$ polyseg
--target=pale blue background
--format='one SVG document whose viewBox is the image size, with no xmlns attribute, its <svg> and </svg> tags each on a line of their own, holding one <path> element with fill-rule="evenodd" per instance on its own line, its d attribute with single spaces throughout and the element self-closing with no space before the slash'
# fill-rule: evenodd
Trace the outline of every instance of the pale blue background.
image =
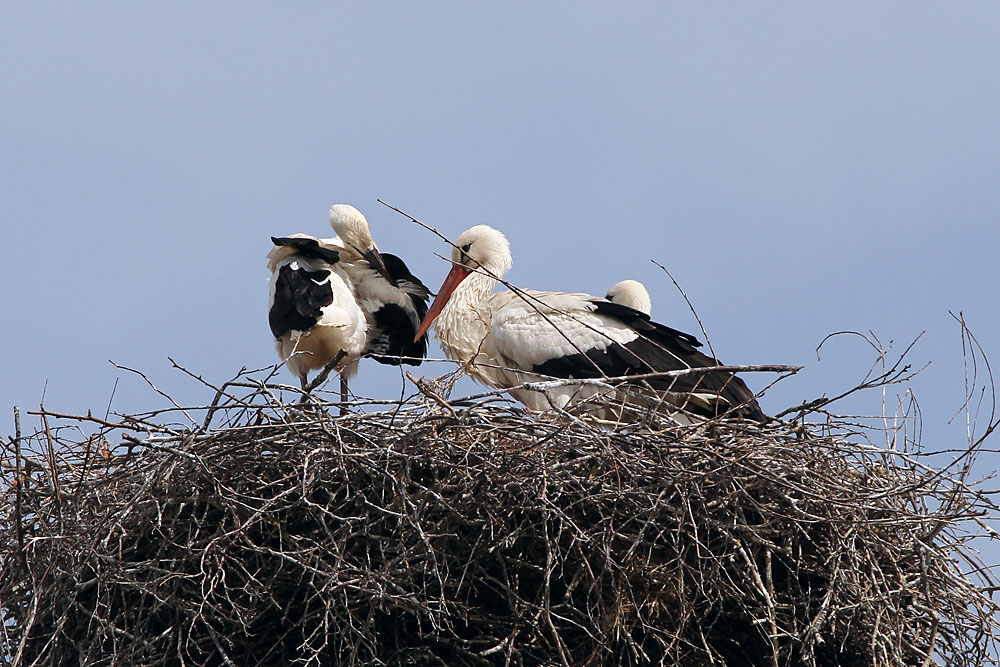
<svg viewBox="0 0 1000 667">
<path fill-rule="evenodd" d="M 1000 5 L 994 2 L 720 3 L 266 3 L 262 2 L 82 3 L 6 3 L 0 17 L 0 202 L 4 223 L 0 426 L 12 433 L 11 405 L 34 410 L 43 396 L 50 410 L 103 414 L 118 378 L 112 411 L 132 412 L 166 405 L 139 380 L 110 366 L 109 359 L 141 370 L 183 404 L 205 403 L 210 393 L 169 366 L 167 355 L 216 383 L 276 360 L 266 320 L 266 255 L 270 234 L 330 234 L 325 214 L 330 203 L 349 202 L 364 210 L 383 249 L 399 255 L 435 291 L 447 270 L 441 241 L 375 201 L 384 198 L 451 235 L 482 222 L 507 232 L 516 256 L 510 279 L 522 287 L 602 293 L 622 277 L 641 279 L 651 288 L 655 319 L 702 336 L 680 295 L 652 259 L 667 266 L 690 296 L 724 362 L 804 364 L 806 370 L 770 391 L 761 403 L 768 412 L 853 386 L 874 359 L 860 339 L 836 338 L 818 362 L 814 350 L 826 333 L 868 329 L 900 348 L 926 329 L 910 357 L 916 365 L 933 362 L 912 385 L 923 411 L 925 447 L 961 447 L 965 420 L 948 423 L 964 402 L 961 338 L 949 311 L 962 312 L 989 354 L 1000 361 L 1000 300 L 997 296 L 1000 202 Z M 354 387 L 359 393 L 387 399 L 400 393 L 399 371 L 366 362 Z M 881 396 L 873 394 L 847 408 L 878 413 Z M 980 459 L 983 475 L 997 466 L 994 455 Z M 419 371 L 436 376 L 448 368 L 432 364 Z M 752 388 L 764 386 L 766 376 L 747 376 Z"/>
</svg>

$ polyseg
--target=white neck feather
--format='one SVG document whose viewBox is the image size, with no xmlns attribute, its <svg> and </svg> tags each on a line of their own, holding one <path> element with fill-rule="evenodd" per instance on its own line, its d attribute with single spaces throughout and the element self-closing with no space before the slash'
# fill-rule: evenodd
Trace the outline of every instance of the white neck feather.
<svg viewBox="0 0 1000 667">
<path fill-rule="evenodd" d="M 435 331 L 443 351 L 451 359 L 463 362 L 473 358 L 479 350 L 490 326 L 490 313 L 485 311 L 480 305 L 489 295 L 497 283 L 496 279 L 482 272 L 473 272 L 456 288 L 448 302 L 435 322 Z"/>
</svg>

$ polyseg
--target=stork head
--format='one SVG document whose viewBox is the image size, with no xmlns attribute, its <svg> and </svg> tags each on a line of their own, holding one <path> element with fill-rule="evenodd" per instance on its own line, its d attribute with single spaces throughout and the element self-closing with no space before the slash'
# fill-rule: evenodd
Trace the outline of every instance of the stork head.
<svg viewBox="0 0 1000 667">
<path fill-rule="evenodd" d="M 511 268 L 512 260 L 509 244 L 503 233 L 486 225 L 477 225 L 465 231 L 456 239 L 452 253 L 452 268 L 438 292 L 437 296 L 431 305 L 418 330 L 415 341 L 422 337 L 434 320 L 441 312 L 457 287 L 468 277 L 479 269 L 481 274 L 493 279 L 501 277 Z M 492 288 L 495 282 L 483 282 L 486 291 Z"/>
<path fill-rule="evenodd" d="M 606 299 L 615 303 L 632 308 L 647 315 L 651 315 L 651 300 L 648 291 L 642 283 L 634 280 L 625 280 L 616 284 L 609 289 L 606 295 Z"/>
<path fill-rule="evenodd" d="M 509 243 L 503 233 L 486 225 L 477 225 L 463 232 L 458 238 L 452 251 L 452 259 L 453 265 L 467 268 L 467 273 L 473 271 L 477 268 L 482 267 L 486 273 L 491 274 L 496 277 L 501 277 L 511 268 L 512 260 Z"/>
<path fill-rule="evenodd" d="M 329 216 L 330 224 L 344 245 L 354 250 L 391 283 L 396 284 L 387 269 L 384 261 L 371 235 L 367 220 L 359 210 L 349 204 L 336 204 L 330 207 Z"/>
</svg>

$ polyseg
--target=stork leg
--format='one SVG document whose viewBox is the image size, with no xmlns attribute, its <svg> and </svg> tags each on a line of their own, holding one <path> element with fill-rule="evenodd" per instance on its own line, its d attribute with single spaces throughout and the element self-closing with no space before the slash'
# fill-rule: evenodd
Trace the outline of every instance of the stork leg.
<svg viewBox="0 0 1000 667">
<path fill-rule="evenodd" d="M 347 380 L 342 373 L 340 379 L 341 398 L 340 415 L 343 416 L 347 414 L 348 388 Z"/>
<path fill-rule="evenodd" d="M 300 375 L 300 383 L 303 393 L 300 399 L 299 403 L 301 404 L 307 402 L 309 398 L 309 394 L 311 389 L 308 384 L 307 378 L 307 374 Z"/>
<path fill-rule="evenodd" d="M 308 393 L 324 382 L 325 382 L 331 372 L 335 370 L 337 366 L 346 355 L 345 351 L 341 350 L 332 361 L 327 364 L 318 375 L 314 378 L 312 382 L 307 385 L 303 382 L 303 389 Z M 346 392 L 344 388 L 347 385 L 342 385 L 342 399 L 346 400 Z M 347 414 L 345 409 L 342 405 L 342 410 L 341 414 Z M 303 402 L 307 399 L 304 395 Z"/>
</svg>

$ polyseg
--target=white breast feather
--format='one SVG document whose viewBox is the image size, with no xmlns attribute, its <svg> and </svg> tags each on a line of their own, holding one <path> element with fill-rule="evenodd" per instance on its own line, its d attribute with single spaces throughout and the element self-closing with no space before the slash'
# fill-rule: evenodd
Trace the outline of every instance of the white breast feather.
<svg viewBox="0 0 1000 667">
<path fill-rule="evenodd" d="M 333 293 L 333 299 L 330 305 L 323 308 L 321 316 L 316 326 L 329 326 L 342 327 L 348 330 L 349 343 L 358 350 L 349 350 L 349 354 L 360 354 L 364 344 L 366 328 L 366 320 L 364 314 L 354 298 L 353 292 L 341 270 L 334 269 L 329 274 L 325 282 L 329 283 Z"/>
</svg>

